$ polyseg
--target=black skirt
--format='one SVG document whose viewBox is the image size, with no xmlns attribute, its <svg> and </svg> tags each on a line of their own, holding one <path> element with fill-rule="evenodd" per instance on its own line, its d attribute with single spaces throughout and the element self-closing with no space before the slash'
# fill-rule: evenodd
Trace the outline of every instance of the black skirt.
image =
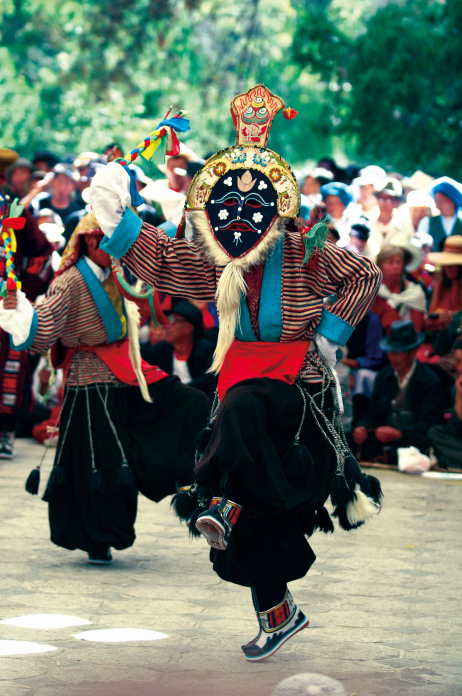
<svg viewBox="0 0 462 696">
<path fill-rule="evenodd" d="M 69 425 L 59 461 L 65 475 L 65 483 L 48 496 L 51 539 L 55 544 L 71 550 L 78 548 L 89 553 L 99 553 L 110 547 L 120 550 L 131 546 L 135 539 L 134 525 L 137 509 L 137 498 L 131 498 L 116 487 L 117 475 L 122 463 L 121 451 L 109 422 L 101 399 L 94 385 L 88 388 L 88 404 L 85 388 L 70 388 L 62 414 L 57 452 L 58 457 L 66 429 Z M 138 387 L 108 387 L 107 392 L 107 408 L 122 448 L 135 477 L 139 491 L 156 502 L 175 492 L 177 481 L 180 485 L 191 482 L 194 463 L 194 440 L 207 418 L 208 400 L 205 394 L 182 384 L 178 378 L 170 376 L 148 387 L 154 403 L 144 401 Z M 102 474 L 105 493 L 100 496 L 91 495 L 91 447 L 88 423 L 88 409 L 90 414 L 91 432 L 96 469 Z M 106 387 L 99 385 L 100 394 L 105 397 Z"/>
<path fill-rule="evenodd" d="M 303 407 L 303 400 L 298 387 L 278 381 L 265 378 L 246 380 L 231 388 L 224 399 L 215 422 L 210 442 L 195 473 L 200 485 L 209 488 L 214 495 L 223 495 L 243 506 L 243 510 L 231 534 L 227 551 L 211 551 L 214 569 L 221 578 L 239 585 L 259 587 L 273 587 L 304 576 L 316 558 L 305 537 L 303 521 L 304 516 L 322 508 L 329 494 L 331 482 L 336 469 L 335 453 L 313 416 L 308 405 L 300 441 L 309 449 L 313 462 L 311 471 L 301 484 L 291 482 L 286 475 L 283 463 L 284 456 L 292 444 L 301 422 Z M 325 395 L 324 411 L 328 417 L 332 415 L 332 396 L 329 388 Z M 307 385 L 306 390 L 315 395 L 321 388 L 317 385 Z M 320 405 L 319 395 L 315 401 Z"/>
</svg>

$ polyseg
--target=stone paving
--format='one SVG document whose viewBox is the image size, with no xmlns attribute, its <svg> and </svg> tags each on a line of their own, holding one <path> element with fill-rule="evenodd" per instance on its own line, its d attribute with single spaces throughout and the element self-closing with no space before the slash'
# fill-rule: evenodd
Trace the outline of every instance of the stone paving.
<svg viewBox="0 0 462 696">
<path fill-rule="evenodd" d="M 318 559 L 307 577 L 290 585 L 295 598 L 310 618 L 310 626 L 263 664 L 246 664 L 239 647 L 256 634 L 249 590 L 225 584 L 215 576 L 208 561 L 207 544 L 202 540 L 192 542 L 170 512 L 168 499 L 157 505 L 140 496 L 136 543 L 131 549 L 117 554 L 112 567 L 90 567 L 83 552 L 68 552 L 50 544 L 46 504 L 24 492 L 24 480 L 43 452 L 42 447 L 26 440 L 17 442 L 17 456 L 13 462 L 0 462 L 0 616 L 2 620 L 33 614 L 62 614 L 87 619 L 92 624 L 55 629 L 30 629 L 0 623 L 0 640 L 32 641 L 57 648 L 49 653 L 0 657 L 0 696 L 215 696 L 221 694 L 269 696 L 280 679 L 302 672 L 319 672 L 341 680 L 349 694 L 359 696 L 460 696 L 462 692 L 461 628 L 462 482 L 423 479 L 386 471 L 379 473 L 386 496 L 382 515 L 351 535 L 337 530 L 333 536 L 315 535 L 311 541 Z M 164 633 L 169 637 L 149 642 L 98 643 L 75 639 L 73 635 L 84 631 L 113 628 L 147 629 Z M 49 452 L 44 470 L 48 473 L 53 454 Z"/>
</svg>

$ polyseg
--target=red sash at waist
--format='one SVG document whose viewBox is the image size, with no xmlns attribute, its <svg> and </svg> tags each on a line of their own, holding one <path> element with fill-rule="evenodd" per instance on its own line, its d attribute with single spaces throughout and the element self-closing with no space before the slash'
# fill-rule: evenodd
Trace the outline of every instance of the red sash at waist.
<svg viewBox="0 0 462 696">
<path fill-rule="evenodd" d="M 218 382 L 218 393 L 222 402 L 228 389 L 241 381 L 254 378 L 269 378 L 283 381 L 289 384 L 293 384 L 298 374 L 306 355 L 310 348 L 310 341 L 297 341 L 285 343 L 257 342 L 244 342 L 235 340 L 226 355 L 220 374 Z"/>
<path fill-rule="evenodd" d="M 73 356 L 78 352 L 87 351 L 97 354 L 115 376 L 123 383 L 132 386 L 138 386 L 139 383 L 133 368 L 129 355 L 129 343 L 128 338 L 114 343 L 91 346 L 82 346 L 71 348 L 64 348 L 65 354 L 59 354 L 59 344 L 55 344 L 52 349 L 52 362 L 55 369 L 64 368 L 64 375 L 66 378 Z M 145 377 L 147 384 L 152 384 L 168 376 L 165 372 L 156 366 L 151 366 L 141 358 L 141 368 Z"/>
</svg>

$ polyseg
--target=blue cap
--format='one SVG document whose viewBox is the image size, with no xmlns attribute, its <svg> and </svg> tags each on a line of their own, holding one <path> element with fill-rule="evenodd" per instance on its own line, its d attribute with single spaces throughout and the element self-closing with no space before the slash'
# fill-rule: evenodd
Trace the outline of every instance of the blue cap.
<svg viewBox="0 0 462 696">
<path fill-rule="evenodd" d="M 351 203 L 353 199 L 348 187 L 346 184 L 339 182 L 330 182 L 330 183 L 323 185 L 320 190 L 323 200 L 329 195 L 338 196 L 341 200 L 345 207 Z"/>
<path fill-rule="evenodd" d="M 439 192 L 451 199 L 457 208 L 462 207 L 462 185 L 450 177 L 442 177 L 435 180 L 428 188 L 429 193 L 434 197 L 437 192 Z"/>
</svg>

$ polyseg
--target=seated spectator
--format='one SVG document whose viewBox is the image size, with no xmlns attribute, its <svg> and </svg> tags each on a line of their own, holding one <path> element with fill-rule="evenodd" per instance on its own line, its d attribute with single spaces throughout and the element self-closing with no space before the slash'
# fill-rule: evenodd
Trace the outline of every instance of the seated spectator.
<svg viewBox="0 0 462 696">
<path fill-rule="evenodd" d="M 321 187 L 327 184 L 333 180 L 333 174 L 327 169 L 316 168 L 307 174 L 300 189 L 301 194 L 307 198 L 307 204 L 310 208 L 319 204 L 322 200 L 321 191 Z"/>
<path fill-rule="evenodd" d="M 159 169 L 166 174 L 166 179 L 159 179 L 155 181 L 151 181 L 143 192 L 143 197 L 147 200 L 157 203 L 161 206 L 162 215 L 164 219 L 178 225 L 183 215 L 183 210 L 190 179 L 187 174 L 188 166 L 188 162 L 197 162 L 200 158 L 189 148 L 184 143 L 180 143 L 180 153 L 176 156 L 166 156 L 166 165 L 159 165 Z"/>
<path fill-rule="evenodd" d="M 35 218 L 38 226 L 45 223 L 49 224 L 53 224 L 58 226 L 63 227 L 63 223 L 61 217 L 52 210 L 45 208 L 40 210 L 38 214 Z"/>
<path fill-rule="evenodd" d="M 33 375 L 32 382 L 32 389 L 34 396 L 34 402 L 33 411 L 24 419 L 22 424 L 25 432 L 29 434 L 30 428 L 33 437 L 39 442 L 44 443 L 50 439 L 49 427 L 54 428 L 60 412 L 62 401 L 63 370 L 54 370 L 51 366 L 47 356 L 41 355 Z M 58 431 L 56 431 L 50 444 L 56 445 L 58 437 Z"/>
<path fill-rule="evenodd" d="M 376 195 L 380 212 L 378 217 L 371 220 L 371 230 L 370 239 L 381 249 L 386 245 L 393 243 L 393 238 L 398 234 L 405 235 L 410 239 L 413 235 L 414 231 L 410 220 L 405 219 L 399 214 L 398 209 L 402 201 L 402 185 L 397 179 L 390 177 L 386 177 L 378 186 Z"/>
<path fill-rule="evenodd" d="M 165 312 L 169 319 L 169 323 L 165 327 L 165 340 L 149 346 L 142 352 L 142 356 L 148 363 L 156 365 L 169 374 L 177 375 L 183 383 L 203 391 L 212 397 L 217 384 L 217 377 L 212 374 L 206 374 L 212 363 L 214 348 L 213 344 L 204 339 L 200 338 L 203 332 L 202 311 L 186 300 L 181 300 L 175 304 L 172 309 Z"/>
<path fill-rule="evenodd" d="M 441 251 L 447 237 L 451 235 L 462 235 L 462 211 L 460 210 L 462 206 L 462 185 L 448 177 L 443 177 L 434 181 L 429 188 L 428 191 L 434 199 L 435 205 L 441 214 L 434 217 L 427 217 L 422 219 L 418 227 L 418 232 L 423 233 L 430 234 L 434 241 L 433 247 L 436 252 Z"/>
<path fill-rule="evenodd" d="M 390 245 L 383 248 L 377 256 L 376 263 L 382 271 L 383 275 L 382 283 L 377 296 L 370 309 L 379 316 L 386 334 L 390 332 L 392 322 L 399 319 L 412 320 L 416 331 L 421 331 L 424 323 L 426 304 L 425 294 L 421 285 L 412 282 L 405 278 L 404 272 L 405 256 L 403 250 L 399 247 Z"/>
<path fill-rule="evenodd" d="M 358 255 L 365 256 L 375 261 L 375 259 L 379 251 L 378 247 L 369 239 L 370 231 L 370 222 L 367 218 L 363 217 L 351 224 L 350 236 L 350 240 L 348 244 L 346 244 L 345 248 L 358 254 Z"/>
<path fill-rule="evenodd" d="M 121 143 L 113 142 L 104 148 L 103 152 L 103 156 L 107 157 L 108 163 L 119 157 L 123 158 L 123 147 L 119 144 Z"/>
<path fill-rule="evenodd" d="M 440 467 L 445 468 L 451 467 L 462 469 L 462 339 L 459 339 L 454 345 L 453 350 L 455 357 L 457 376 L 454 386 L 455 390 L 454 406 L 449 420 L 446 425 L 433 425 L 430 429 L 428 435 L 431 443 L 435 450 L 438 461 Z"/>
<path fill-rule="evenodd" d="M 31 208 L 35 215 L 35 217 L 39 209 L 39 199 L 49 196 L 50 188 L 50 182 L 54 176 L 53 172 L 46 173 L 37 171 L 32 174 L 28 193 L 23 197 L 21 198 L 20 203 L 26 208 Z"/>
<path fill-rule="evenodd" d="M 395 321 L 389 336 L 381 341 L 380 346 L 387 353 L 390 364 L 381 369 L 377 376 L 366 416 L 359 421 L 353 432 L 353 440 L 360 449 L 359 457 L 367 462 L 379 458 L 390 463 L 397 463 L 397 448 L 414 446 L 423 452 L 431 445 L 427 433 L 431 425 L 443 424 L 443 395 L 439 378 L 432 369 L 416 360 L 417 347 L 425 340 L 423 333 L 418 334 L 411 321 Z"/>
<path fill-rule="evenodd" d="M 335 179 L 338 172 L 338 168 L 336 163 L 333 158 L 327 156 L 322 158 L 317 162 L 316 167 L 322 169 L 324 169 L 332 173 L 332 178 Z"/>
<path fill-rule="evenodd" d="M 54 167 L 53 173 L 54 175 L 50 181 L 51 193 L 35 197 L 31 202 L 36 217 L 40 209 L 46 208 L 51 209 L 59 215 L 66 225 L 66 218 L 72 213 L 81 209 L 82 205 L 75 201 L 73 195 L 75 191 L 77 174 L 67 165 L 59 164 Z"/>
<path fill-rule="evenodd" d="M 348 206 L 352 203 L 352 196 L 347 185 L 340 182 L 331 182 L 321 187 L 321 193 L 325 206 L 327 212 L 330 217 L 330 220 L 334 225 L 338 232 L 340 237 L 338 245 L 343 246 L 349 242 L 350 224 L 346 211 Z"/>
<path fill-rule="evenodd" d="M 7 179 L 14 192 L 14 195 L 20 198 L 20 199 L 28 193 L 30 188 L 32 173 L 34 170 L 34 166 L 32 162 L 20 156 L 7 171 L 6 174 Z"/>
<path fill-rule="evenodd" d="M 47 173 L 52 172 L 54 167 L 60 162 L 59 158 L 52 153 L 48 151 L 41 151 L 36 153 L 32 160 L 35 169 Z"/>
<path fill-rule="evenodd" d="M 443 252 L 436 252 L 428 254 L 428 260 L 436 266 L 440 267 L 442 271 L 439 279 L 435 279 L 433 283 L 433 291 L 429 309 L 429 316 L 426 323 L 427 331 L 446 331 L 451 324 L 454 314 L 462 310 L 462 236 L 454 235 L 447 238 L 444 243 Z"/>
<path fill-rule="evenodd" d="M 353 402 L 353 424 L 361 419 L 366 413 L 376 377 L 384 362 L 384 354 L 380 347 L 380 343 L 383 337 L 384 330 L 378 316 L 369 311 L 356 327 L 346 345 L 349 354 L 341 362 L 353 371 L 354 384 L 352 392 Z"/>
<path fill-rule="evenodd" d="M 371 219 L 377 218 L 380 213 L 376 193 L 381 181 L 385 179 L 387 173 L 381 168 L 375 165 L 371 165 L 360 170 L 359 177 L 355 179 L 352 183 L 353 188 L 358 205 L 357 216 L 365 216 Z"/>
<path fill-rule="evenodd" d="M 52 267 L 54 272 L 57 271 L 61 262 L 61 255 L 66 244 L 66 240 L 63 235 L 64 227 L 58 224 L 44 222 L 39 224 L 39 228 L 53 248 L 52 261 Z"/>
<path fill-rule="evenodd" d="M 419 231 L 419 226 L 422 220 L 427 220 L 427 225 L 430 223 L 429 218 L 433 217 L 439 214 L 433 199 L 428 192 L 420 190 L 415 190 L 409 192 L 406 198 L 406 203 L 403 207 L 407 212 L 415 233 Z"/>
</svg>

